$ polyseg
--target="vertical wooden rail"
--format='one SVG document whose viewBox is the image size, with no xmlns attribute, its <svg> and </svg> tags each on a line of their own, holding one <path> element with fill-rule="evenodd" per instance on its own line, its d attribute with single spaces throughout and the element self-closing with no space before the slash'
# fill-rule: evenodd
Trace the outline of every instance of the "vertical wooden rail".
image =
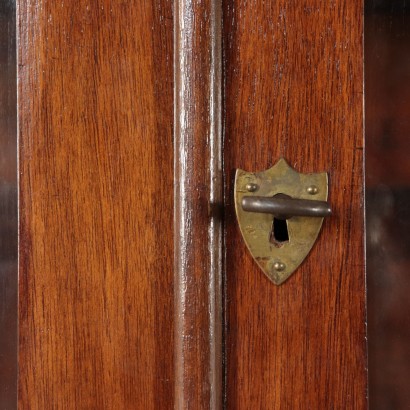
<svg viewBox="0 0 410 410">
<path fill-rule="evenodd" d="M 175 161 L 174 172 L 174 220 L 175 292 L 175 409 L 200 408 L 220 409 L 222 400 L 222 359 L 221 262 L 222 228 L 220 207 L 222 199 L 221 87 L 221 0 L 208 0 L 201 2 L 193 0 L 176 0 L 174 12 L 174 104 Z"/>
<path fill-rule="evenodd" d="M 79 1 L 28 0 L 17 3 L 19 175 L 19 280 L 18 409 L 171 409 L 173 402 L 173 220 L 173 143 L 171 126 L 173 119 L 173 33 L 172 0 L 136 1 L 111 0 Z"/>
<path fill-rule="evenodd" d="M 324 222 L 322 230 L 309 256 L 287 282 L 280 286 L 271 284 L 252 259 L 243 242 L 236 222 L 232 196 L 226 195 L 225 211 L 226 269 L 226 397 L 227 409 L 367 409 L 366 339 L 363 186 L 363 7 L 362 0 L 344 0 L 325 2 L 320 0 L 298 1 L 231 0 L 224 2 L 224 112 L 224 131 L 225 135 L 224 164 L 227 194 L 233 191 L 232 181 L 235 167 L 254 172 L 270 168 L 281 156 L 302 173 L 327 171 L 329 176 L 329 198 L 334 214 Z"/>
</svg>

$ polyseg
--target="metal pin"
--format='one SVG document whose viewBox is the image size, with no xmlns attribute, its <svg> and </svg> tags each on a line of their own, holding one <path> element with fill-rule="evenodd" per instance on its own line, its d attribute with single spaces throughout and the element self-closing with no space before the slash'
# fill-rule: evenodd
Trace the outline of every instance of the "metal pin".
<svg viewBox="0 0 410 410">
<path fill-rule="evenodd" d="M 273 268 L 277 271 L 280 272 L 285 270 L 286 266 L 286 265 L 281 262 L 276 262 L 273 264 Z"/>
<path fill-rule="evenodd" d="M 253 192 L 257 191 L 259 187 L 258 186 L 257 184 L 253 183 L 248 183 L 246 186 L 247 191 L 252 192 Z"/>
<path fill-rule="evenodd" d="M 318 192 L 319 191 L 317 186 L 313 185 L 312 185 L 307 188 L 307 192 L 311 195 L 316 195 Z"/>
</svg>

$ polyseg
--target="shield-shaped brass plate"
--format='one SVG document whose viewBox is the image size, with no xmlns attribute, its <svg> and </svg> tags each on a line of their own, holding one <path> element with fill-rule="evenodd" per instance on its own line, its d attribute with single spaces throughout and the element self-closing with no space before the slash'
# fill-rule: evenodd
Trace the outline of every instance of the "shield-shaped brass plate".
<svg viewBox="0 0 410 410">
<path fill-rule="evenodd" d="M 286 281 L 292 273 L 296 270 L 306 257 L 315 243 L 323 222 L 323 217 L 315 217 L 295 216 L 286 220 L 288 239 L 282 242 L 276 241 L 273 234 L 273 225 L 277 222 L 273 215 L 263 213 L 247 212 L 242 209 L 242 197 L 247 196 L 255 196 L 272 197 L 278 194 L 284 194 L 292 198 L 326 201 L 328 194 L 328 182 L 327 173 L 317 173 L 305 174 L 299 173 L 289 166 L 285 159 L 281 159 L 273 167 L 263 172 L 251 173 L 238 169 L 235 178 L 235 207 L 240 229 L 248 249 L 257 263 L 270 280 L 279 285 Z"/>
</svg>

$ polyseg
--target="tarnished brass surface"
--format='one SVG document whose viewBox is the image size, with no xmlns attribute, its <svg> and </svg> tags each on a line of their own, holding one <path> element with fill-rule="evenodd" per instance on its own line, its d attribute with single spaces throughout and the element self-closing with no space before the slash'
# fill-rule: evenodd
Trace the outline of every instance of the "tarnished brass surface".
<svg viewBox="0 0 410 410">
<path fill-rule="evenodd" d="M 283 194 L 280 194 L 273 197 L 251 196 L 244 196 L 242 199 L 242 207 L 246 212 L 266 213 L 271 214 L 280 219 L 289 219 L 295 216 L 321 217 L 330 216 L 332 212 L 330 206 L 326 201 L 322 201 L 301 199 L 295 199 Z"/>
<path fill-rule="evenodd" d="M 246 244 L 254 259 L 268 277 L 277 285 L 282 284 L 297 268 L 303 261 L 311 249 L 321 229 L 323 218 L 318 217 L 295 216 L 286 221 L 289 236 L 289 240 L 284 242 L 277 242 L 271 239 L 272 233 L 274 216 L 266 213 L 246 212 L 242 207 L 242 200 L 244 196 L 267 197 L 272 197 L 278 194 L 284 194 L 292 198 L 311 200 L 326 201 L 328 193 L 328 182 L 327 173 L 300 174 L 296 171 L 282 158 L 271 168 L 265 171 L 257 173 L 251 173 L 238 169 L 235 178 L 235 207 L 240 229 Z"/>
</svg>

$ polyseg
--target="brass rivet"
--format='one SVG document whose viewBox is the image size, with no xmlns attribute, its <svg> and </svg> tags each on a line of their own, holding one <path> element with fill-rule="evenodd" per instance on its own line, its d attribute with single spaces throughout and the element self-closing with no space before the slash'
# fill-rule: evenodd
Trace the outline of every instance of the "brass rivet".
<svg viewBox="0 0 410 410">
<path fill-rule="evenodd" d="M 246 186 L 247 191 L 252 192 L 253 192 L 257 191 L 259 187 L 258 186 L 257 184 L 253 183 L 248 183 Z"/>
<path fill-rule="evenodd" d="M 277 271 L 280 272 L 285 270 L 286 266 L 286 265 L 281 262 L 276 262 L 273 264 L 273 268 Z"/>
<path fill-rule="evenodd" d="M 307 192 L 311 195 L 316 195 L 318 192 L 319 191 L 317 186 L 313 185 L 312 185 L 307 188 Z"/>
</svg>

